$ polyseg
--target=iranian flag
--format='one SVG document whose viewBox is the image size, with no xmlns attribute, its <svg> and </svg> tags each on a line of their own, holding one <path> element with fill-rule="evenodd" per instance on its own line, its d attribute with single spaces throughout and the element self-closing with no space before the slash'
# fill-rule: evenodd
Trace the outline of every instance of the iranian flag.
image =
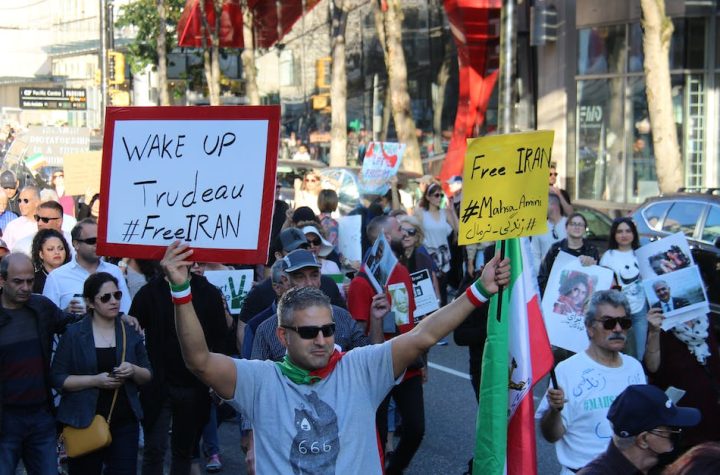
<svg viewBox="0 0 720 475">
<path fill-rule="evenodd" d="M 532 386 L 552 368 L 553 358 L 541 312 L 540 301 L 530 267 L 529 242 L 527 238 L 507 240 L 505 254 L 511 261 L 511 279 L 500 300 L 497 295 L 491 299 L 488 317 L 487 336 L 483 358 L 480 388 L 480 401 L 476 425 L 476 445 L 474 459 L 473 474 L 496 475 L 505 473 L 513 475 L 537 474 L 533 399 Z"/>
</svg>

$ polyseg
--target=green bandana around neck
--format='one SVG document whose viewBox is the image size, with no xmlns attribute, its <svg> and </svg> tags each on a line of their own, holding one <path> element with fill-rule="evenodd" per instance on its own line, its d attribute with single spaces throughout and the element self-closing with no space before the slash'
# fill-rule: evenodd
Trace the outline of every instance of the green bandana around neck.
<svg viewBox="0 0 720 475">
<path fill-rule="evenodd" d="M 281 372 L 289 379 L 296 384 L 301 384 L 310 385 L 322 379 L 320 376 L 312 375 L 310 371 L 300 368 L 292 362 L 287 354 L 286 354 L 281 362 L 275 362 Z"/>
</svg>

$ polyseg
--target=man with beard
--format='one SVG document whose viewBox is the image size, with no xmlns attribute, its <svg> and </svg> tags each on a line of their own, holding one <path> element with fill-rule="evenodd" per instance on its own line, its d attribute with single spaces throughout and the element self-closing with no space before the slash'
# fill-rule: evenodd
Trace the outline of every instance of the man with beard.
<svg viewBox="0 0 720 475">
<path fill-rule="evenodd" d="M 597 291 L 592 297 L 585 315 L 585 325 L 590 344 L 588 349 L 558 364 L 555 370 L 558 387 L 550 387 L 536 414 L 545 439 L 556 444 L 557 459 L 563 467 L 560 475 L 571 475 L 604 452 L 613 433 L 607 417 L 608 410 L 614 399 L 630 384 L 646 384 L 646 379 L 641 364 L 633 358 L 622 353 L 627 339 L 627 331 L 632 325 L 628 300 L 619 290 Z"/>
</svg>

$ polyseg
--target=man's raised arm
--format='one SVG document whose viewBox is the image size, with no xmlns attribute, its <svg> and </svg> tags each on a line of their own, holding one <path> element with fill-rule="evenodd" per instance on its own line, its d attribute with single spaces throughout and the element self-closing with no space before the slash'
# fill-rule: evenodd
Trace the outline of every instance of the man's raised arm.
<svg viewBox="0 0 720 475">
<path fill-rule="evenodd" d="M 510 262 L 507 258 L 501 262 L 497 254 L 484 268 L 480 278 L 470 287 L 466 293 L 444 307 L 424 319 L 411 331 L 393 338 L 392 347 L 393 366 L 395 377 L 399 377 L 402 373 L 415 359 L 433 346 L 438 341 L 460 325 L 475 308 L 485 302 L 493 295 L 498 292 L 499 286 L 504 286 L 509 283 L 510 273 Z"/>
<path fill-rule="evenodd" d="M 230 399 L 234 396 L 236 381 L 236 370 L 232 359 L 225 355 L 209 352 L 202 327 L 197 317 L 192 301 L 188 269 L 192 262 L 188 260 L 193 252 L 186 244 L 181 244 L 177 241 L 169 246 L 161 262 L 161 266 L 171 286 L 171 292 L 175 306 L 175 326 L 184 361 L 188 369 L 205 384 L 214 389 L 219 396 L 225 399 Z"/>
</svg>

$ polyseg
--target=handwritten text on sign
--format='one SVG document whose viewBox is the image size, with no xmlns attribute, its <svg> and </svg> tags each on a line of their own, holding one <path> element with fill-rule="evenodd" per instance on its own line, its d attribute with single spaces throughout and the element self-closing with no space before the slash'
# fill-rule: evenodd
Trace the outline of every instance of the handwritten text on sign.
<svg viewBox="0 0 720 475">
<path fill-rule="evenodd" d="M 107 243 L 164 246 L 177 239 L 190 243 L 195 248 L 218 249 L 255 249 L 258 245 L 258 230 L 260 226 L 268 131 L 268 120 L 117 120 L 114 125 L 108 204 Z"/>
<path fill-rule="evenodd" d="M 467 244 L 541 234 L 547 231 L 546 219 L 548 196 L 548 172 L 551 161 L 551 152 L 554 133 L 550 131 L 533 132 L 483 137 L 469 140 L 466 152 L 463 179 L 464 186 L 460 220 L 459 244 Z"/>
</svg>

